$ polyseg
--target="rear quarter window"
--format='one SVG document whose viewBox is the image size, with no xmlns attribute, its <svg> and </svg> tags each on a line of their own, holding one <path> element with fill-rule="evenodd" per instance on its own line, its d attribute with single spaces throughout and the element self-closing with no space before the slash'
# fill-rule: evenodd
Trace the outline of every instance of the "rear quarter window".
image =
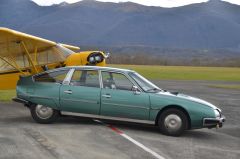
<svg viewBox="0 0 240 159">
<path fill-rule="evenodd" d="M 62 71 L 48 72 L 35 76 L 34 79 L 35 82 L 41 82 L 56 83 L 62 83 L 64 80 L 69 70 L 60 70 Z"/>
</svg>

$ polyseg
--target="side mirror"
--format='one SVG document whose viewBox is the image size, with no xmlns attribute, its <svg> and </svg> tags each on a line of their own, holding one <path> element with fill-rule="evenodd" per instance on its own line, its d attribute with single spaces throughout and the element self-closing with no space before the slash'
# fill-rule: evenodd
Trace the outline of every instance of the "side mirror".
<svg viewBox="0 0 240 159">
<path fill-rule="evenodd" d="M 140 92 L 137 86 L 133 86 L 132 89 L 132 90 L 135 95 L 139 95 L 140 93 Z"/>
</svg>

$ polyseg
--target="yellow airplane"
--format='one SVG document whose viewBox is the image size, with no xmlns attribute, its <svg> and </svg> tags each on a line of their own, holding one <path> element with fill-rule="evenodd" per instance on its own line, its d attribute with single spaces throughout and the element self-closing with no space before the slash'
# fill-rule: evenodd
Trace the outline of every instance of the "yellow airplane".
<svg viewBox="0 0 240 159">
<path fill-rule="evenodd" d="M 78 47 L 65 44 L 58 43 L 45 39 L 27 34 L 6 28 L 0 28 L 0 89 L 11 89 L 15 88 L 20 75 L 29 75 L 39 73 L 46 70 L 51 69 L 68 66 L 89 65 L 106 66 L 106 59 L 110 55 L 100 51 L 93 51 L 75 52 L 81 49 Z"/>
</svg>

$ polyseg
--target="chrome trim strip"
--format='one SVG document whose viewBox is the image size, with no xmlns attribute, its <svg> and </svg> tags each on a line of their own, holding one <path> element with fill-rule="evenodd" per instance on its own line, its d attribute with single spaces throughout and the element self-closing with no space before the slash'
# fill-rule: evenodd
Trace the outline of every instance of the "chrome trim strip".
<svg viewBox="0 0 240 159">
<path fill-rule="evenodd" d="M 137 123 L 153 124 L 155 124 L 155 121 L 145 120 L 134 119 L 126 118 L 119 117 L 115 117 L 100 115 L 89 114 L 77 113 L 73 112 L 61 111 L 62 116 L 63 115 L 78 116 L 83 117 L 96 118 L 105 119 L 112 120 L 123 121 Z"/>
<path fill-rule="evenodd" d="M 63 85 L 69 85 L 73 74 L 75 69 L 71 68 L 73 69 L 70 69 L 70 70 L 66 76 L 63 82 Z"/>
<path fill-rule="evenodd" d="M 160 110 L 160 108 L 149 108 L 152 110 Z"/>
<path fill-rule="evenodd" d="M 82 102 L 94 104 L 98 104 L 101 102 L 97 101 L 85 100 L 81 99 L 75 100 L 63 98 L 59 99 L 62 100 L 75 102 Z"/>
<path fill-rule="evenodd" d="M 31 95 L 27 97 L 32 98 L 37 98 L 46 99 L 50 99 L 59 100 L 59 98 L 48 97 L 40 96 L 35 96 Z"/>
<path fill-rule="evenodd" d="M 58 72 L 59 71 L 68 70 L 68 72 L 69 74 L 69 70 L 72 68 L 66 67 L 59 67 L 61 68 L 52 69 L 38 73 L 34 75 L 32 75 L 31 79 L 32 77 L 33 82 L 35 82 L 35 77 L 43 74 L 46 73 Z"/>
<path fill-rule="evenodd" d="M 119 104 L 111 103 L 104 102 L 101 104 L 105 104 L 115 106 L 125 107 L 136 108 L 145 109 L 149 110 L 150 108 L 138 106 L 130 105 L 123 104 Z"/>
<path fill-rule="evenodd" d="M 48 99 L 59 100 L 59 98 L 46 97 L 38 96 L 28 96 L 31 98 L 35 98 Z"/>
<path fill-rule="evenodd" d="M 99 80 L 101 90 L 103 87 L 102 75 L 100 70 L 98 70 Z"/>
</svg>

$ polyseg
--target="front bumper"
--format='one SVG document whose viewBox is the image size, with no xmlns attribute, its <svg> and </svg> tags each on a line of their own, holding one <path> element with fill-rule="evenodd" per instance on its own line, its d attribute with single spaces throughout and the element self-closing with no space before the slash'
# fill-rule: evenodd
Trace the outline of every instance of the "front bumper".
<svg viewBox="0 0 240 159">
<path fill-rule="evenodd" d="M 221 115 L 221 117 L 213 118 L 204 118 L 203 121 L 203 127 L 210 128 L 219 128 L 223 126 L 223 124 L 226 120 L 225 116 Z"/>
</svg>

